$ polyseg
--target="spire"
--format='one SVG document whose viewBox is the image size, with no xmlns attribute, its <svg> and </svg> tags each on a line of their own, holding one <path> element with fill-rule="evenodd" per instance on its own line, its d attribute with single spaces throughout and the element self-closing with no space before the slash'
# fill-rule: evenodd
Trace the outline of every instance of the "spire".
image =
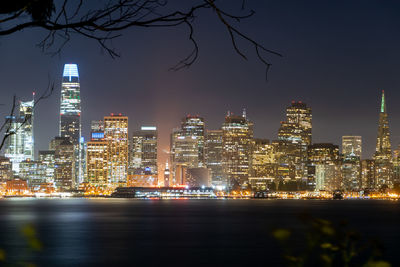
<svg viewBox="0 0 400 267">
<path fill-rule="evenodd" d="M 242 116 L 243 118 L 247 118 L 246 110 L 244 107 L 243 110 Z"/>
<path fill-rule="evenodd" d="M 381 106 L 381 113 L 386 113 L 386 106 L 385 99 L 384 90 L 382 90 Z"/>
</svg>

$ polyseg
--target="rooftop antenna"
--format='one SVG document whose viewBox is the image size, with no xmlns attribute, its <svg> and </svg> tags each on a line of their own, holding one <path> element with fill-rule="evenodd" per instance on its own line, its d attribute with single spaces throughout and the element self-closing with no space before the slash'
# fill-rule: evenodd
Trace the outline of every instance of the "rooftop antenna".
<svg viewBox="0 0 400 267">
<path fill-rule="evenodd" d="M 246 111 L 246 110 L 244 107 L 243 110 L 242 116 L 243 118 L 247 118 Z"/>
</svg>

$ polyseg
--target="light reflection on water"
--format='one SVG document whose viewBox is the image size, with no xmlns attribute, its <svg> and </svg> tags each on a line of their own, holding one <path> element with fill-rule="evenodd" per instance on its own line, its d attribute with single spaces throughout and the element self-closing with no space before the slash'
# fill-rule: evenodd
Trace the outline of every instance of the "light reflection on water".
<svg viewBox="0 0 400 267">
<path fill-rule="evenodd" d="M 270 230 L 275 226 L 292 228 L 303 231 L 296 217 L 299 213 L 308 212 L 315 216 L 333 220 L 347 219 L 353 227 L 371 236 L 379 236 L 387 246 L 395 248 L 395 243 L 399 240 L 400 210 L 399 202 L 375 201 L 352 201 L 240 200 L 144 200 L 122 199 L 2 199 L 0 203 L 0 247 L 5 249 L 9 258 L 13 260 L 27 259 L 41 266 L 54 266 L 93 265 L 97 266 L 118 265 L 131 265 L 133 260 L 137 265 L 161 265 L 167 261 L 183 267 L 188 261 L 195 265 L 242 266 L 259 263 L 260 258 L 268 257 L 269 263 L 281 264 L 280 251 L 276 243 L 270 236 Z M 33 224 L 44 247 L 43 252 L 31 253 L 20 231 L 25 224 Z"/>
</svg>

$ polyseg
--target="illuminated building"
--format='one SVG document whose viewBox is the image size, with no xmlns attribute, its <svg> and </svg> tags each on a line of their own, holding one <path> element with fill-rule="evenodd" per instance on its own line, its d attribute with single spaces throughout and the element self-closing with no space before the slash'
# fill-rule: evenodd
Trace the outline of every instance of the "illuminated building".
<svg viewBox="0 0 400 267">
<path fill-rule="evenodd" d="M 300 148 L 298 144 L 283 140 L 273 140 L 272 144 L 274 151 L 277 165 L 276 167 L 276 171 L 275 175 L 276 179 L 276 183 L 281 183 L 285 184 L 296 180 L 296 176 L 298 179 L 299 177 L 295 175 L 301 173 L 302 168 L 301 161 L 301 157 Z"/>
<path fill-rule="evenodd" d="M 199 166 L 199 158 L 198 143 L 197 136 L 184 135 L 181 130 L 174 130 L 171 136 L 171 150 L 172 172 L 172 176 L 169 182 L 170 186 L 174 185 L 178 185 L 181 183 L 177 180 L 176 173 L 176 169 L 178 165 L 182 165 L 188 168 L 194 168 Z"/>
<path fill-rule="evenodd" d="M 7 125 L 8 123 L 10 127 L 10 131 L 11 135 L 7 138 L 6 143 L 5 156 L 11 160 L 14 173 L 19 174 L 19 166 L 22 161 L 28 160 L 34 160 L 34 138 L 33 133 L 34 111 L 34 100 L 24 102 L 23 101 L 19 102 L 19 114 L 16 116 L 7 116 L 6 119 Z"/>
<path fill-rule="evenodd" d="M 198 116 L 187 115 L 186 118 L 182 119 L 181 127 L 182 133 L 183 136 L 187 136 L 191 137 L 197 141 L 198 157 L 198 161 L 199 167 L 202 167 L 204 163 L 204 144 L 205 126 L 204 119 Z"/>
<path fill-rule="evenodd" d="M 195 168 L 204 166 L 204 134 L 205 130 L 204 119 L 198 116 L 193 116 L 189 115 L 182 119 L 182 120 L 180 129 L 174 129 L 171 135 L 170 146 L 171 153 L 172 171 L 172 180 L 170 180 L 170 185 L 180 185 L 177 181 L 175 176 L 176 170 L 176 165 L 184 165 L 188 168 Z"/>
<path fill-rule="evenodd" d="M 375 177 L 375 161 L 371 159 L 361 160 L 361 187 L 364 189 L 374 189 L 375 187 L 376 180 Z"/>
<path fill-rule="evenodd" d="M 129 157 L 128 152 L 128 116 L 117 115 L 111 114 L 111 116 L 104 116 L 104 126 L 105 140 L 107 143 L 108 149 L 107 153 L 108 159 L 108 179 L 111 184 L 118 186 L 126 184 Z"/>
<path fill-rule="evenodd" d="M 362 188 L 361 173 L 361 165 L 360 158 L 353 153 L 349 153 L 351 154 L 345 154 L 344 153 L 341 167 L 342 177 L 342 181 L 343 189 L 347 191 L 357 191 L 361 189 Z"/>
<path fill-rule="evenodd" d="M 310 185 L 309 189 L 322 190 L 332 190 L 339 189 L 341 185 L 340 159 L 338 146 L 328 143 L 320 143 L 308 146 L 307 156 L 308 155 L 307 169 L 308 173 L 308 184 Z"/>
<path fill-rule="evenodd" d="M 140 131 L 135 131 L 132 137 L 132 141 L 131 150 L 132 160 L 131 160 L 133 168 L 138 169 L 145 169 L 150 168 L 151 174 L 157 175 L 158 171 L 157 160 L 157 143 L 158 145 L 157 138 L 158 140 L 157 133 L 157 128 L 152 126 L 142 126 Z"/>
<path fill-rule="evenodd" d="M 400 144 L 394 151 L 394 155 L 392 163 L 393 163 L 393 185 L 395 186 L 399 186 L 400 184 Z"/>
<path fill-rule="evenodd" d="M 104 140 L 94 140 L 87 142 L 87 153 L 86 160 L 87 158 L 86 166 L 87 180 L 90 185 L 97 186 L 103 186 L 107 185 L 108 181 L 108 171 L 109 173 L 108 164 L 108 142 Z"/>
<path fill-rule="evenodd" d="M 60 112 L 60 121 L 59 136 L 70 138 L 71 143 L 75 146 L 75 161 L 74 165 L 75 171 L 74 180 L 75 178 L 74 184 L 78 185 L 83 179 L 81 138 L 81 109 L 80 86 L 78 68 L 77 64 L 65 64 L 64 66 L 61 89 Z"/>
<path fill-rule="evenodd" d="M 345 157 L 351 154 L 361 159 L 362 153 L 362 137 L 360 136 L 342 136 L 342 153 Z"/>
<path fill-rule="evenodd" d="M 54 181 L 56 186 L 58 190 L 62 191 L 74 189 L 75 185 L 75 176 L 76 172 L 75 171 L 75 154 L 76 156 L 75 150 L 76 146 L 71 142 L 69 137 L 57 137 L 50 143 L 56 146 L 54 147 L 55 151 L 55 164 Z"/>
<path fill-rule="evenodd" d="M 225 118 L 225 121 L 222 126 L 223 136 L 223 171 L 230 189 L 237 187 L 247 187 L 249 175 L 250 165 L 251 149 L 253 137 L 253 123 L 248 120 L 244 111 L 242 116 L 235 116 L 229 113 Z"/>
<path fill-rule="evenodd" d="M 78 68 L 77 64 L 65 64 L 63 74 L 61 89 L 60 116 L 60 137 L 69 137 L 74 145 L 78 145 L 81 135 L 81 117 L 80 119 L 81 111 L 80 86 Z"/>
<path fill-rule="evenodd" d="M 266 190 L 269 184 L 273 183 L 275 179 L 278 165 L 277 164 L 276 152 L 275 149 L 277 147 L 272 144 L 266 139 L 254 139 L 254 142 L 252 150 L 252 155 L 250 175 L 249 179 L 252 189 L 261 190 Z"/>
<path fill-rule="evenodd" d="M 226 186 L 228 181 L 224 180 L 222 165 L 223 143 L 223 134 L 222 130 L 207 130 L 205 138 L 205 161 L 206 167 L 211 170 L 211 178 L 213 186 Z"/>
<path fill-rule="evenodd" d="M 46 165 L 40 161 L 36 161 L 30 160 L 29 159 L 20 163 L 20 168 L 19 177 L 24 180 L 28 181 L 28 184 L 32 191 L 38 191 L 40 186 L 42 183 L 46 183 Z"/>
<path fill-rule="evenodd" d="M 2 156 L 0 156 L 0 182 L 4 182 L 13 178 L 12 165 L 10 159 Z"/>
<path fill-rule="evenodd" d="M 382 91 L 382 95 L 380 108 L 377 139 L 376 148 L 373 158 L 375 161 L 375 171 L 376 187 L 379 188 L 388 187 L 392 187 L 392 156 L 389 127 L 384 91 Z"/>
<path fill-rule="evenodd" d="M 357 191 L 362 188 L 361 173 L 361 165 L 362 143 L 362 136 L 342 136 L 342 164 L 341 168 L 342 172 L 342 185 L 344 190 L 349 191 Z"/>
<path fill-rule="evenodd" d="M 307 162 L 307 146 L 312 144 L 312 109 L 300 101 L 298 102 L 293 101 L 291 105 L 286 110 L 286 121 L 282 122 L 278 132 L 278 140 L 295 145 L 287 145 L 282 147 L 290 149 L 289 153 L 291 156 L 286 158 L 288 162 L 281 162 L 281 164 L 287 165 L 287 169 L 294 169 L 294 177 L 290 178 L 303 179 L 305 183 L 307 175 L 307 170 L 306 166 Z"/>
<path fill-rule="evenodd" d="M 182 198 L 186 199 L 191 198 L 215 198 L 216 196 L 213 189 L 208 187 L 187 188 L 185 187 L 131 187 L 118 187 L 112 194 L 111 196 L 117 198 L 163 198 L 167 199 Z"/>
<path fill-rule="evenodd" d="M 45 165 L 45 171 L 46 183 L 54 183 L 55 163 L 55 150 L 42 150 L 44 151 L 39 151 L 39 161 L 43 164 Z"/>
</svg>

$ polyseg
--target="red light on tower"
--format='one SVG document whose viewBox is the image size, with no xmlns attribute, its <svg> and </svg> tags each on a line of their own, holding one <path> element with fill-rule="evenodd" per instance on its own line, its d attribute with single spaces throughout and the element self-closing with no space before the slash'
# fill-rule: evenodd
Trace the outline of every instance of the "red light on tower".
<svg viewBox="0 0 400 267">
<path fill-rule="evenodd" d="M 300 105 L 302 102 L 303 101 L 299 101 Z"/>
<path fill-rule="evenodd" d="M 296 103 L 294 102 L 296 101 L 292 100 L 292 104 Z"/>
<path fill-rule="evenodd" d="M 120 114 L 119 112 L 119 116 L 122 116 L 121 112 Z"/>
<path fill-rule="evenodd" d="M 111 113 L 111 116 L 114 116 L 114 113 Z"/>
</svg>

